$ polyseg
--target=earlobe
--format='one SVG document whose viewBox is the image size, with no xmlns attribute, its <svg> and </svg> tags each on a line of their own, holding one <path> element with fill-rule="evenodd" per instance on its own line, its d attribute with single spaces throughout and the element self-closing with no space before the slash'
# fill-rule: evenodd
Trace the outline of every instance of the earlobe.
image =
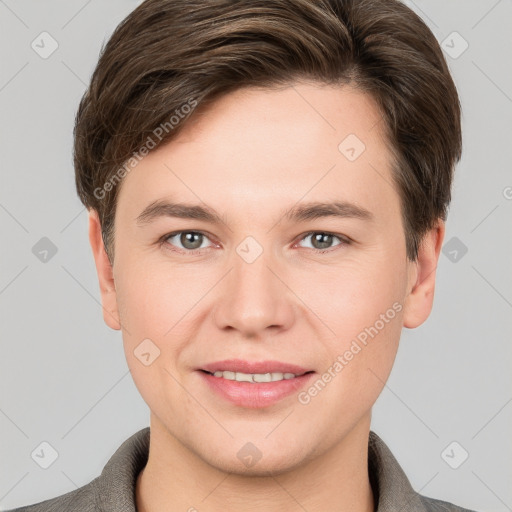
<svg viewBox="0 0 512 512">
<path fill-rule="evenodd" d="M 432 309 L 435 288 L 436 270 L 443 240 L 445 232 L 445 225 L 443 221 L 439 220 L 435 227 L 428 231 L 422 241 L 418 250 L 418 256 L 415 262 L 410 264 L 414 266 L 414 270 L 411 274 L 409 286 L 410 291 L 405 301 L 403 321 L 404 327 L 411 328 L 419 327 L 428 317 Z"/>
<path fill-rule="evenodd" d="M 103 311 L 103 317 L 106 324 L 113 329 L 120 330 L 121 328 L 118 309 L 116 292 L 112 266 L 106 253 L 101 232 L 101 225 L 97 211 L 92 208 L 89 212 L 89 239 L 95 261 L 98 277 L 102 303 Z"/>
</svg>

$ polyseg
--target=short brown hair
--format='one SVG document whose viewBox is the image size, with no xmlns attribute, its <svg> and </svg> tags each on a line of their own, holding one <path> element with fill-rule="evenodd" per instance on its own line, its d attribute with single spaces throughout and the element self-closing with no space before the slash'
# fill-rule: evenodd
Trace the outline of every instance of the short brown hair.
<svg viewBox="0 0 512 512">
<path fill-rule="evenodd" d="M 114 256 L 114 221 L 119 181 L 127 171 L 126 162 L 131 159 L 162 131 L 158 144 L 170 141 L 182 129 L 193 112 L 189 105 L 205 105 L 238 88 L 252 86 L 268 88 L 305 80 L 334 85 L 348 84 L 372 95 L 380 107 L 393 159 L 393 176 L 400 196 L 408 257 L 414 261 L 423 235 L 440 219 L 446 218 L 454 166 L 461 156 L 460 104 L 455 86 L 437 40 L 419 16 L 397 0 L 146 0 L 121 22 L 102 51 L 88 89 L 81 100 L 76 117 L 74 159 L 78 195 L 85 206 L 98 211 L 106 251 L 112 263 Z"/>
</svg>

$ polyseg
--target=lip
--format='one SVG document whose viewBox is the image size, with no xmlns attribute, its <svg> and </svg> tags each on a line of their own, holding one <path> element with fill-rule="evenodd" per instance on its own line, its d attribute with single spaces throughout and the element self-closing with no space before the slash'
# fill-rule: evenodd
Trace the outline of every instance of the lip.
<svg viewBox="0 0 512 512">
<path fill-rule="evenodd" d="M 253 409 L 268 407 L 293 394 L 306 385 L 316 373 L 296 365 L 274 361 L 252 362 L 235 359 L 208 364 L 197 370 L 202 381 L 206 383 L 208 389 L 229 402 L 237 406 Z M 263 383 L 238 382 L 211 375 L 214 371 L 230 371 L 246 373 L 293 373 L 299 376 L 290 379 L 286 379 L 279 381 Z"/>
<path fill-rule="evenodd" d="M 292 373 L 296 375 L 300 375 L 313 370 L 309 370 L 297 365 L 277 361 L 265 360 L 267 361 L 257 362 L 249 361 L 238 359 L 230 359 L 207 364 L 197 369 L 213 373 L 216 371 L 229 371 L 254 374 L 277 373 Z"/>
</svg>

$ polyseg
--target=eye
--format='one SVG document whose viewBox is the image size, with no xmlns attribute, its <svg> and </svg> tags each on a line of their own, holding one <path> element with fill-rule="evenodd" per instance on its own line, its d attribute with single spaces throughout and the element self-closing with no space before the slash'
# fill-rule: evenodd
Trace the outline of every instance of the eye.
<svg viewBox="0 0 512 512">
<path fill-rule="evenodd" d="M 311 248 L 320 253 L 326 252 L 333 247 L 340 245 L 347 245 L 351 242 L 344 237 L 333 234 L 327 232 L 318 231 L 307 233 L 301 240 L 301 241 L 311 237 Z M 333 239 L 338 239 L 339 243 L 332 246 Z"/>
<path fill-rule="evenodd" d="M 176 248 L 182 251 L 189 252 L 193 252 L 209 246 L 203 246 L 203 242 L 209 238 L 204 233 L 197 231 L 179 231 L 165 235 L 161 240 L 161 244 L 165 244 L 175 246 L 175 244 L 182 244 Z"/>
<path fill-rule="evenodd" d="M 208 245 L 203 245 L 205 241 L 210 239 L 205 233 L 198 231 L 180 231 L 167 234 L 159 241 L 163 245 L 176 247 L 178 249 L 167 248 L 173 250 L 192 253 L 208 247 Z M 305 234 L 300 241 L 311 238 L 311 244 L 310 248 L 319 253 L 324 253 L 329 251 L 334 247 L 341 245 L 346 245 L 350 244 L 350 240 L 340 235 L 336 235 L 332 233 L 320 231 L 316 231 Z M 332 245 L 334 239 L 338 239 L 339 243 Z"/>
</svg>

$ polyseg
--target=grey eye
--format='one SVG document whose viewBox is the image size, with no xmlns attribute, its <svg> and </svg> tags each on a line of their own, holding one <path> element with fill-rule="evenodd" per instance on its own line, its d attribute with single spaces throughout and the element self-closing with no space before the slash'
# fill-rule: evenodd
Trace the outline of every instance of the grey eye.
<svg viewBox="0 0 512 512">
<path fill-rule="evenodd" d="M 166 240 L 169 244 L 176 245 L 172 240 L 177 238 L 182 247 L 178 246 L 178 248 L 192 251 L 201 248 L 202 244 L 206 237 L 203 233 L 191 231 L 182 231 L 169 236 Z"/>
<path fill-rule="evenodd" d="M 321 232 L 313 232 L 315 233 L 310 233 L 301 240 L 306 240 L 307 238 L 311 238 L 311 248 L 315 249 L 320 250 L 328 249 L 339 244 L 332 245 L 333 240 L 337 239 L 341 241 L 338 243 L 342 243 L 341 239 L 337 236 L 329 233 Z"/>
</svg>

